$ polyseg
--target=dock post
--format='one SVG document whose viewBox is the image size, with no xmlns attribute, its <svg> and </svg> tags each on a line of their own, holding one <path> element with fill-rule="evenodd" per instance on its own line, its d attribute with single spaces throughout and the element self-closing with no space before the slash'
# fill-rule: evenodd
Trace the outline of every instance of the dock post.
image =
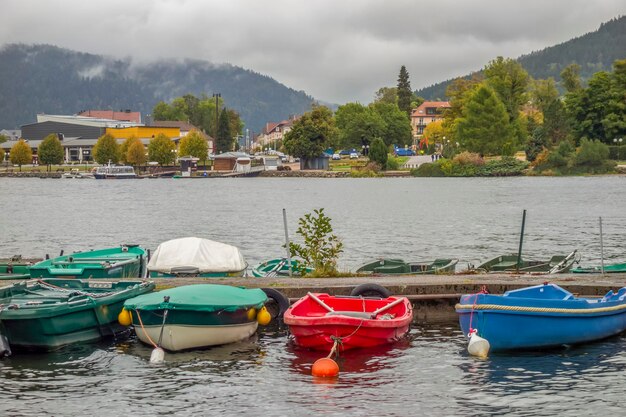
<svg viewBox="0 0 626 417">
<path fill-rule="evenodd" d="M 525 223 L 526 213 L 526 209 L 524 209 L 523 212 L 522 224 L 521 229 L 520 238 L 516 268 L 516 272 L 519 273 L 519 269 L 521 265 L 522 259 L 521 260 L 522 253 L 523 239 L 524 235 Z"/>
</svg>

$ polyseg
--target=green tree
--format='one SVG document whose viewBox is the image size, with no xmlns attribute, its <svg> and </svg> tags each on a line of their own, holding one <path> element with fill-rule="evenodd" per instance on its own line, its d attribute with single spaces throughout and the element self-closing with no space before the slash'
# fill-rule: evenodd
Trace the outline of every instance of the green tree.
<svg viewBox="0 0 626 417">
<path fill-rule="evenodd" d="M 559 99 L 556 99 L 548 105 L 543 114 L 544 118 L 542 130 L 543 130 L 543 135 L 546 141 L 546 146 L 550 145 L 554 146 L 567 139 L 570 135 L 571 130 L 568 121 L 567 116 L 563 102 Z"/>
<path fill-rule="evenodd" d="M 109 134 L 105 134 L 99 138 L 96 144 L 93 149 L 93 156 L 95 161 L 100 164 L 106 164 L 110 161 L 112 164 L 116 164 L 119 162 L 120 156 L 119 146 L 116 139 Z"/>
<path fill-rule="evenodd" d="M 527 161 L 531 162 L 535 160 L 540 153 L 547 147 L 547 142 L 544 136 L 544 131 L 540 125 L 532 118 L 528 118 L 527 131 L 529 135 L 525 151 Z"/>
<path fill-rule="evenodd" d="M 337 139 L 337 129 L 335 126 L 335 120 L 330 109 L 324 106 L 314 106 L 312 110 L 306 113 L 295 122 L 291 130 L 285 134 L 283 141 L 283 145 L 287 153 L 297 158 L 315 158 L 321 156 L 324 150 L 331 146 L 335 146 Z"/>
<path fill-rule="evenodd" d="M 583 138 L 590 138 L 599 139 L 606 143 L 610 142 L 612 139 L 606 130 L 605 120 L 610 114 L 610 110 L 608 104 L 611 100 L 612 77 L 609 73 L 602 71 L 594 74 L 589 81 L 588 87 L 571 92 L 566 95 L 566 107 L 569 115 L 574 137 L 577 141 Z"/>
<path fill-rule="evenodd" d="M 17 143 L 13 145 L 10 151 L 10 162 L 15 165 L 19 165 L 20 172 L 22 165 L 32 163 L 32 151 L 29 145 L 21 138 Z"/>
<path fill-rule="evenodd" d="M 468 99 L 475 90 L 481 85 L 482 81 L 479 75 L 474 75 L 471 79 L 457 78 L 446 88 L 446 94 L 450 99 L 450 108 L 444 111 L 443 116 L 443 135 L 452 142 L 457 142 L 456 136 L 457 128 L 457 123 L 463 115 L 463 110 Z"/>
<path fill-rule="evenodd" d="M 360 148 L 364 145 L 369 145 L 372 141 L 374 137 L 381 137 L 385 132 L 385 123 L 381 116 L 370 107 L 364 106 L 358 103 L 348 103 L 339 107 L 335 115 L 335 122 L 337 127 L 339 138 L 339 144 L 343 149 Z"/>
<path fill-rule="evenodd" d="M 50 170 L 50 165 L 55 164 L 61 164 L 64 159 L 64 152 L 63 147 L 57 135 L 53 133 L 48 135 L 44 139 L 40 144 L 38 148 L 38 158 L 40 163 L 47 165 L 47 170 Z"/>
<path fill-rule="evenodd" d="M 303 240 L 303 244 L 290 242 L 289 247 L 291 255 L 303 259 L 300 263 L 304 268 L 309 267 L 313 269 L 312 275 L 322 277 L 329 277 L 337 275 L 337 263 L 339 254 L 343 251 L 343 244 L 333 232 L 330 218 L 324 214 L 324 208 L 314 210 L 313 214 L 309 213 L 299 219 L 299 226 L 296 232 Z"/>
<path fill-rule="evenodd" d="M 381 87 L 375 94 L 374 103 L 384 103 L 397 105 L 398 102 L 397 89 L 396 87 Z"/>
<path fill-rule="evenodd" d="M 179 147 L 179 156 L 191 156 L 199 158 L 201 161 L 205 162 L 208 156 L 208 145 L 206 140 L 202 136 L 199 132 L 194 130 L 189 133 L 180 140 Z"/>
<path fill-rule="evenodd" d="M 386 169 L 387 163 L 388 158 L 387 147 L 383 141 L 379 138 L 375 138 L 372 143 L 369 150 L 369 157 L 370 161 L 375 162 L 380 165 L 382 169 Z"/>
<path fill-rule="evenodd" d="M 130 163 L 128 159 L 128 151 L 133 143 L 140 141 L 135 135 L 130 135 L 120 146 L 119 148 L 120 160 L 125 163 Z"/>
<path fill-rule="evenodd" d="M 0 163 L 4 162 L 5 154 L 6 154 L 3 148 L 0 148 Z"/>
<path fill-rule="evenodd" d="M 562 70 L 560 74 L 563 86 L 567 92 L 571 93 L 579 90 L 582 88 L 582 84 L 580 76 L 580 65 L 574 63 L 569 65 Z"/>
<path fill-rule="evenodd" d="M 556 83 L 552 77 L 547 79 L 533 80 L 531 84 L 531 89 L 530 93 L 533 103 L 544 115 L 551 104 L 559 99 L 559 93 L 556 87 Z"/>
<path fill-rule="evenodd" d="M 410 144 L 412 140 L 412 131 L 409 117 L 394 104 L 380 103 L 373 103 L 368 106 L 372 109 L 380 116 L 384 124 L 384 128 L 382 137 L 386 145 L 395 144 L 402 147 L 405 145 Z"/>
<path fill-rule="evenodd" d="M 166 135 L 161 133 L 152 138 L 148 145 L 148 157 L 150 161 L 154 161 L 158 163 L 162 166 L 166 165 L 170 165 L 175 162 L 176 154 L 175 156 L 176 144 Z"/>
<path fill-rule="evenodd" d="M 230 119 L 229 118 L 228 113 L 225 108 L 220 114 L 219 119 L 218 129 L 216 139 L 216 152 L 219 153 L 231 151 L 233 146 L 233 135 L 231 131 Z"/>
<path fill-rule="evenodd" d="M 0 144 L 1 144 L 8 141 L 9 139 L 6 135 L 2 134 L 0 134 Z"/>
<path fill-rule="evenodd" d="M 608 96 L 608 101 L 605 115 L 602 121 L 606 134 L 606 143 L 610 144 L 613 139 L 618 138 L 622 138 L 626 139 L 626 59 L 614 61 L 613 66 L 614 70 L 611 76 L 610 90 Z"/>
<path fill-rule="evenodd" d="M 410 117 L 411 113 L 411 103 L 413 96 L 413 92 L 411 88 L 409 77 L 409 73 L 404 65 L 402 65 L 400 71 L 398 78 L 397 91 L 397 99 L 398 107 Z"/>
<path fill-rule="evenodd" d="M 463 148 L 471 152 L 475 152 L 484 155 L 511 155 L 514 151 L 515 140 L 505 106 L 491 89 L 485 86 L 480 86 L 469 98 L 465 106 L 462 117 L 457 124 L 457 138 Z"/>
<path fill-rule="evenodd" d="M 526 93 L 529 82 L 529 78 L 528 74 L 518 62 L 509 58 L 498 57 L 486 66 L 484 70 L 487 85 L 491 87 L 505 107 L 508 114 L 510 123 L 515 124 L 519 117 L 519 111 L 522 105 L 527 101 L 527 97 Z"/>
<path fill-rule="evenodd" d="M 581 140 L 580 147 L 576 150 L 575 163 L 577 165 L 596 166 L 601 166 L 609 159 L 609 147 L 597 140 L 588 140 L 584 138 Z"/>
<path fill-rule="evenodd" d="M 147 162 L 146 150 L 142 142 L 138 139 L 129 144 L 126 154 L 125 162 L 135 167 L 143 165 Z"/>
</svg>

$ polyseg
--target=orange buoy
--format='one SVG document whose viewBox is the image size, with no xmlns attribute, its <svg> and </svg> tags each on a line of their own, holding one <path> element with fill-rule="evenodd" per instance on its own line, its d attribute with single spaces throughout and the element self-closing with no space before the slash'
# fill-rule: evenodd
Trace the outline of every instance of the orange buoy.
<svg viewBox="0 0 626 417">
<path fill-rule="evenodd" d="M 339 367 L 337 363 L 332 359 L 326 357 L 318 359 L 312 366 L 312 375 L 316 377 L 336 377 L 339 373 Z"/>
</svg>

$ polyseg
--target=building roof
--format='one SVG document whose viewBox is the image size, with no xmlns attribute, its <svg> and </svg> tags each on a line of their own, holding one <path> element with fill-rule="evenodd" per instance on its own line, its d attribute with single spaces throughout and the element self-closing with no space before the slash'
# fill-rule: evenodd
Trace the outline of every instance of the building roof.
<svg viewBox="0 0 626 417">
<path fill-rule="evenodd" d="M 141 112 L 133 112 L 129 110 L 114 111 L 112 110 L 85 110 L 78 113 L 79 116 L 83 116 L 96 118 L 103 119 L 109 119 L 121 121 L 126 121 L 136 123 L 141 123 Z"/>
<path fill-rule="evenodd" d="M 96 127 L 130 127 L 142 125 L 139 123 L 103 118 L 99 118 L 73 115 L 57 115 L 37 114 L 37 123 L 41 123 L 49 121 L 54 122 L 73 124 Z"/>
<path fill-rule="evenodd" d="M 196 127 L 188 122 L 180 121 L 166 121 L 152 121 L 149 126 L 156 127 L 176 127 L 183 131 L 187 131 L 196 130 L 201 131 Z"/>
<path fill-rule="evenodd" d="M 417 117 L 426 115 L 426 108 L 432 108 L 432 107 L 444 109 L 452 107 L 448 101 L 426 101 L 416 108 L 412 110 L 411 117 Z"/>
<path fill-rule="evenodd" d="M 251 156 L 243 152 L 225 152 L 220 154 L 219 154 L 214 157 L 216 159 L 235 159 L 243 157 L 249 157 Z"/>
</svg>

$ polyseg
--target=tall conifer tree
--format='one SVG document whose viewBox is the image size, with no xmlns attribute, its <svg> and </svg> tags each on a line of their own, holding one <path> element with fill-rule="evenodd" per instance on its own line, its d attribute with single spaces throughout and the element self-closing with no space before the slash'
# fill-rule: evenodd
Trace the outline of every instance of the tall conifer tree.
<svg viewBox="0 0 626 417">
<path fill-rule="evenodd" d="M 397 98 L 398 106 L 401 110 L 405 112 L 410 116 L 411 112 L 411 101 L 413 94 L 410 83 L 409 78 L 409 74 L 405 66 L 403 65 L 400 70 L 397 87 Z"/>
</svg>

